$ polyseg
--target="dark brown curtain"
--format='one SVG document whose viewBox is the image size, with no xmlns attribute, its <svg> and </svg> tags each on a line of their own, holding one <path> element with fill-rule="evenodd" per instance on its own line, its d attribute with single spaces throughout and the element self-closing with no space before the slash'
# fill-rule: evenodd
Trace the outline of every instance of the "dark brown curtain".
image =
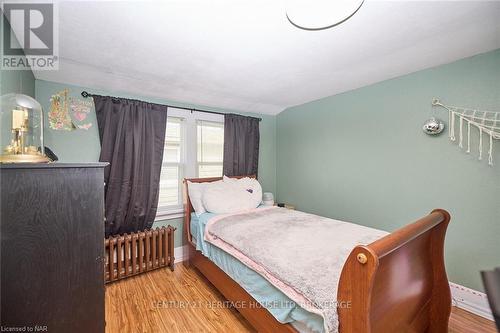
<svg viewBox="0 0 500 333">
<path fill-rule="evenodd" d="M 143 230 L 152 226 L 157 210 L 160 175 L 163 155 L 167 116 L 167 106 L 148 103 L 140 101 L 104 96 L 94 96 L 101 146 L 100 161 L 111 163 L 105 170 L 105 213 L 106 219 L 105 226 L 106 236 Z"/>
<path fill-rule="evenodd" d="M 233 114 L 226 114 L 224 122 L 224 142 L 223 173 L 228 176 L 257 175 L 258 169 L 259 143 L 260 139 L 259 122 L 258 118 L 249 117 Z"/>
</svg>

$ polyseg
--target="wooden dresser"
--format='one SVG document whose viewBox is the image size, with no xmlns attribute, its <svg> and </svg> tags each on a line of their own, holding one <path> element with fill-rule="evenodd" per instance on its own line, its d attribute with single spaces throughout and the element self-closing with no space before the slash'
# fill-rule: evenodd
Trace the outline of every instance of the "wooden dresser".
<svg viewBox="0 0 500 333">
<path fill-rule="evenodd" d="M 22 164 L 0 165 L 1 209 L 1 323 L 2 331 L 6 328 L 26 327 L 26 331 L 50 332 L 97 333 L 104 332 L 105 321 L 104 316 L 103 240 L 104 236 L 104 163 L 76 164 L 55 163 L 51 164 Z"/>
</svg>

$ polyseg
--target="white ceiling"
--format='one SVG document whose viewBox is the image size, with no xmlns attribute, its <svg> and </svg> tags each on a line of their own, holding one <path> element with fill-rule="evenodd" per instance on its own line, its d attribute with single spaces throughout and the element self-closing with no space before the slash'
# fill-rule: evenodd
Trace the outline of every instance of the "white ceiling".
<svg viewBox="0 0 500 333">
<path fill-rule="evenodd" d="M 361 8 L 351 19 L 331 29 L 320 31 L 304 31 L 293 26 L 287 21 L 283 1 L 256 0 L 180 1 L 107 1 L 93 2 L 59 1 L 59 33 L 60 71 L 40 71 L 35 73 L 36 78 L 40 79 L 139 95 L 241 111 L 276 114 L 288 107 L 477 54 L 500 48 L 500 2 L 468 1 L 366 1 Z"/>
</svg>

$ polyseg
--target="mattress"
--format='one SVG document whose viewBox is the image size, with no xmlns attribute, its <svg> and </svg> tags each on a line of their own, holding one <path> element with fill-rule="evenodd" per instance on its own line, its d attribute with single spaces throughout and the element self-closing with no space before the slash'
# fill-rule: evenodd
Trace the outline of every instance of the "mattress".
<svg viewBox="0 0 500 333">
<path fill-rule="evenodd" d="M 281 323 L 289 323 L 293 326 L 300 332 L 324 332 L 323 318 L 320 315 L 309 312 L 297 305 L 288 297 L 259 274 L 228 253 L 217 247 L 212 245 L 204 240 L 204 233 L 207 222 L 217 215 L 212 213 L 205 213 L 198 216 L 193 213 L 191 219 L 191 232 L 196 249 L 200 251 L 241 286 L 256 300 L 264 307 Z"/>
</svg>

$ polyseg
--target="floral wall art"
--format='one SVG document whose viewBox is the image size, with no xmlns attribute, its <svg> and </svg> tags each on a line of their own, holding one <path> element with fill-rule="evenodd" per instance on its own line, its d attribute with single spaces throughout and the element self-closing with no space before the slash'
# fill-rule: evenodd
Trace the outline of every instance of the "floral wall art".
<svg viewBox="0 0 500 333">
<path fill-rule="evenodd" d="M 86 100 L 79 98 L 70 96 L 69 89 L 64 89 L 53 94 L 50 98 L 50 109 L 48 115 L 50 129 L 61 131 L 70 131 L 78 129 L 87 130 L 92 127 L 92 122 L 89 122 L 87 118 L 93 108 L 93 103 L 92 99 L 86 99 Z"/>
</svg>

